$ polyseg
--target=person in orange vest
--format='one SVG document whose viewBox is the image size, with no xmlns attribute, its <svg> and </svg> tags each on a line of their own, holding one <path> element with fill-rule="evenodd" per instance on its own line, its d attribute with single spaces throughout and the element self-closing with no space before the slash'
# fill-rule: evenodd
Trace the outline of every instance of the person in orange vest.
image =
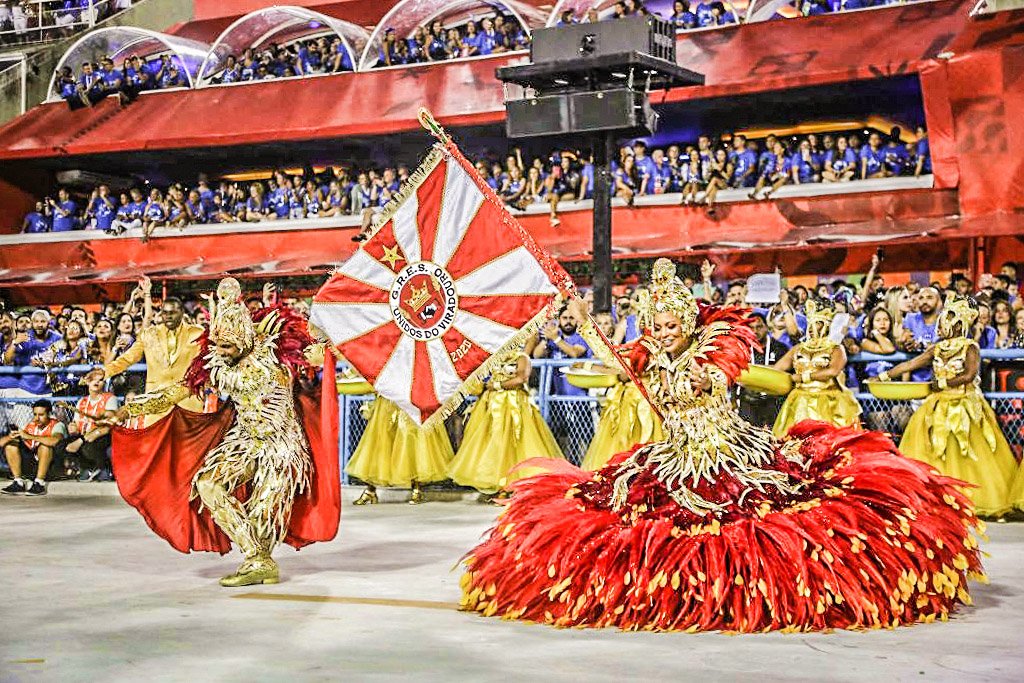
<svg viewBox="0 0 1024 683">
<path fill-rule="evenodd" d="M 46 477 L 50 464 L 67 436 L 67 430 L 64 423 L 52 416 L 52 403 L 46 399 L 41 399 L 33 403 L 33 418 L 25 427 L 0 438 L 0 444 L 3 448 L 7 462 L 12 474 L 13 482 L 5 488 L 0 489 L 0 493 L 11 495 L 45 495 L 47 491 Z M 38 459 L 38 465 L 36 477 L 32 480 L 22 478 L 22 466 L 24 457 L 34 457 Z"/>
<path fill-rule="evenodd" d="M 81 466 L 79 481 L 92 481 L 106 478 L 107 454 L 111 446 L 110 427 L 100 421 L 112 417 L 118 408 L 118 400 L 112 393 L 104 391 L 104 372 L 102 367 L 94 367 L 81 381 L 88 387 L 88 395 L 78 400 L 75 409 L 75 416 L 68 429 L 73 438 L 67 445 L 65 451 L 70 454 L 79 454 Z"/>
</svg>

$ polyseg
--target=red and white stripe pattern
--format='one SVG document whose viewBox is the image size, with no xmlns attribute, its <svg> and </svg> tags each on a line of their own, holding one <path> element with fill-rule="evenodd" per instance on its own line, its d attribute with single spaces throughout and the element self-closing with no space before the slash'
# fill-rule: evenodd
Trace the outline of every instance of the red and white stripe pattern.
<svg viewBox="0 0 1024 683">
<path fill-rule="evenodd" d="M 420 424 L 457 392 L 462 383 L 550 303 L 558 292 L 549 271 L 536 257 L 536 245 L 527 245 L 502 205 L 470 175 L 461 158 L 447 151 L 431 155 L 415 176 L 422 180 L 379 228 L 318 292 L 312 306 L 311 321 L 328 335 L 339 353 L 383 396 L 395 402 Z"/>
</svg>

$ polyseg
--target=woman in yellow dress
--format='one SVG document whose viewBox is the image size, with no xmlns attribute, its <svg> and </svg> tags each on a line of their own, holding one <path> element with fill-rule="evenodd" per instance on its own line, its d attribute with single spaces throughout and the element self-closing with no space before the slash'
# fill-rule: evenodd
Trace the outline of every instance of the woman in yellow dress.
<svg viewBox="0 0 1024 683">
<path fill-rule="evenodd" d="M 608 391 L 594 436 L 582 462 L 582 469 L 595 472 L 605 466 L 611 456 L 627 450 L 637 444 L 644 444 L 663 439 L 661 419 L 633 382 L 621 372 L 616 384 Z M 649 386 L 649 377 L 641 376 L 645 386 Z"/>
<path fill-rule="evenodd" d="M 525 460 L 538 457 L 564 458 L 551 431 L 532 402 L 525 388 L 531 369 L 529 357 L 521 347 L 496 360 L 495 368 L 481 395 L 473 407 L 464 431 L 462 443 L 449 469 L 449 476 L 455 483 L 474 488 L 485 494 L 497 493 L 508 483 L 529 474 L 521 472 L 509 477 L 509 470 Z"/>
<path fill-rule="evenodd" d="M 881 381 L 932 365 L 933 372 L 932 392 L 910 419 L 899 446 L 904 454 L 927 463 L 943 474 L 974 484 L 976 488 L 968 490 L 980 516 L 998 516 L 1011 509 L 1010 487 L 1018 466 L 994 413 L 979 389 L 980 352 L 977 343 L 969 335 L 977 315 L 977 304 L 970 298 L 953 295 L 946 303 L 937 321 L 938 342 L 921 354 L 878 375 Z"/>
<path fill-rule="evenodd" d="M 806 305 L 807 327 L 805 340 L 794 346 L 774 365 L 775 369 L 793 373 L 794 386 L 782 406 L 773 428 L 773 433 L 780 438 L 786 435 L 793 425 L 807 419 L 826 422 L 838 426 L 858 425 L 861 408 L 854 395 L 844 384 L 847 357 L 843 345 L 829 339 L 830 326 L 836 311 L 829 300 L 809 300 Z"/>
<path fill-rule="evenodd" d="M 377 396 L 368 407 L 368 423 L 361 439 L 346 468 L 346 474 L 365 483 L 367 487 L 354 504 L 359 505 L 378 503 L 377 487 L 411 488 L 410 504 L 422 503 L 421 485 L 447 479 L 447 468 L 454 455 L 446 430 L 442 421 L 429 428 L 420 427 L 402 410 L 390 400 Z"/>
</svg>

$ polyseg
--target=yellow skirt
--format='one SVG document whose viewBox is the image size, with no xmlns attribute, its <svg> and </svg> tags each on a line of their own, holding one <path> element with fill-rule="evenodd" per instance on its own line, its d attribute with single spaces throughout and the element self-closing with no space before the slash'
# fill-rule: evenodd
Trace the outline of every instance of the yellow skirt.
<svg viewBox="0 0 1024 683">
<path fill-rule="evenodd" d="M 822 421 L 838 426 L 858 425 L 861 408 L 851 391 L 837 386 L 822 389 L 814 388 L 803 388 L 798 386 L 789 393 L 781 408 L 773 427 L 773 434 L 780 438 L 785 436 L 793 425 L 806 419 Z"/>
<path fill-rule="evenodd" d="M 900 443 L 900 449 L 906 455 L 927 463 L 943 474 L 974 484 L 977 488 L 968 489 L 967 493 L 975 503 L 977 514 L 985 516 L 998 516 L 1008 511 L 1014 505 L 1009 490 L 1019 466 L 1000 428 L 996 417 L 988 403 L 975 387 L 964 391 L 953 390 L 931 394 L 911 418 Z"/>
<path fill-rule="evenodd" d="M 506 483 L 534 473 L 521 471 L 511 478 L 507 477 L 509 470 L 524 461 L 533 458 L 563 458 L 562 453 L 552 433 L 531 401 L 526 391 L 520 388 L 511 390 L 486 390 L 473 407 L 464 431 L 462 443 L 449 469 L 449 477 L 458 484 L 489 493 L 500 490 Z"/>
<path fill-rule="evenodd" d="M 442 422 L 426 430 L 420 427 L 391 401 L 377 397 L 369 408 L 371 412 L 366 429 L 346 468 L 347 474 L 369 484 L 385 487 L 410 488 L 413 482 L 426 483 L 445 480 L 447 476 L 447 468 L 454 455 L 447 433 Z"/>
<path fill-rule="evenodd" d="M 660 418 L 633 382 L 623 382 L 612 387 L 606 398 L 594 436 L 583 460 L 582 469 L 596 471 L 606 465 L 611 456 L 627 450 L 636 444 L 643 444 L 664 439 Z"/>
</svg>

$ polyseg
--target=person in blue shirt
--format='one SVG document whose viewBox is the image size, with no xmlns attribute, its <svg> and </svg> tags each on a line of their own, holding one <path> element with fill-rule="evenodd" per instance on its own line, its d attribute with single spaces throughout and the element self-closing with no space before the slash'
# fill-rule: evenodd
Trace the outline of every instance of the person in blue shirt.
<svg viewBox="0 0 1024 683">
<path fill-rule="evenodd" d="M 699 1 L 694 10 L 695 15 L 697 19 L 697 25 L 700 27 L 706 27 L 715 25 L 715 21 L 712 12 L 712 3 L 701 0 Z"/>
<path fill-rule="evenodd" d="M 766 166 L 774 157 L 774 148 L 777 138 L 774 134 L 769 134 L 765 139 L 765 147 L 758 157 L 758 177 L 762 174 Z"/>
<path fill-rule="evenodd" d="M 861 179 L 877 178 L 883 178 L 890 175 L 887 170 L 885 162 L 885 151 L 882 147 L 880 134 L 872 132 L 869 137 L 867 146 L 863 147 L 860 154 L 861 169 L 860 176 Z"/>
<path fill-rule="evenodd" d="M 192 224 L 203 224 L 208 222 L 208 215 L 207 208 L 197 190 L 194 189 L 189 191 L 185 203 L 185 207 L 188 218 L 188 222 Z"/>
<path fill-rule="evenodd" d="M 142 192 L 137 188 L 130 189 L 130 201 L 121 204 L 117 210 L 115 218 L 111 225 L 110 232 L 114 234 L 120 234 L 131 228 L 141 227 L 146 205 Z"/>
<path fill-rule="evenodd" d="M 654 190 L 656 169 L 653 160 L 647 154 L 647 146 L 645 142 L 641 140 L 636 140 L 633 145 L 633 160 L 639 182 L 639 186 L 638 190 L 640 195 L 654 194 Z"/>
<path fill-rule="evenodd" d="M 84 104 L 78 94 L 78 85 L 70 66 L 64 66 L 58 73 L 55 82 L 55 88 L 61 98 L 65 100 L 71 109 L 79 108 Z"/>
<path fill-rule="evenodd" d="M 650 183 L 652 194 L 661 194 L 672 192 L 675 185 L 675 171 L 665 157 L 665 152 L 661 149 L 655 149 L 652 153 L 650 158 L 653 175 Z"/>
<path fill-rule="evenodd" d="M 853 179 L 856 173 L 858 164 L 856 155 L 849 147 L 846 137 L 841 136 L 836 140 L 835 148 L 827 151 L 825 158 L 825 166 L 822 172 L 822 181 L 827 182 L 845 182 Z"/>
<path fill-rule="evenodd" d="M 887 145 L 883 148 L 884 162 L 886 173 L 891 176 L 898 176 L 903 175 L 904 171 L 908 169 L 909 165 L 909 155 L 901 139 L 902 130 L 898 127 L 893 127 L 890 133 Z"/>
<path fill-rule="evenodd" d="M 225 84 L 237 82 L 241 80 L 241 74 L 235 55 L 228 55 L 225 62 L 225 66 L 219 77 L 219 82 Z"/>
<path fill-rule="evenodd" d="M 729 25 L 737 23 L 736 16 L 731 12 L 727 10 L 723 2 L 718 1 L 711 3 L 711 26 L 720 26 Z"/>
<path fill-rule="evenodd" d="M 902 350 L 911 353 L 919 353 L 935 343 L 938 339 L 936 326 L 942 306 L 942 301 L 940 293 L 935 287 L 928 286 L 921 289 L 918 293 L 918 311 L 909 313 L 904 318 L 902 327 L 910 332 L 910 340 L 904 344 Z M 930 364 L 925 367 L 914 371 L 911 376 L 913 381 L 930 381 L 932 376 L 932 369 Z"/>
<path fill-rule="evenodd" d="M 732 174 L 729 185 L 733 188 L 752 188 L 757 182 L 757 154 L 747 146 L 747 138 L 741 134 L 736 134 L 733 139 L 733 150 L 729 152 L 728 160 L 732 167 Z"/>
<path fill-rule="evenodd" d="M 41 359 L 52 347 L 64 338 L 51 328 L 51 315 L 48 310 L 40 308 L 34 311 L 31 316 L 31 326 L 28 330 L 16 332 L 7 348 L 3 349 L 3 364 L 19 367 L 42 365 Z M 35 394 L 49 393 L 45 375 L 40 374 L 22 375 L 0 375 L 0 389 L 20 389 Z"/>
<path fill-rule="evenodd" d="M 460 40 L 462 47 L 461 56 L 466 57 L 473 56 L 481 54 L 481 36 L 474 21 L 469 21 L 465 27 L 465 33 Z"/>
<path fill-rule="evenodd" d="M 677 30 L 682 29 L 689 29 L 696 28 L 698 24 L 697 16 L 690 10 L 689 2 L 685 0 L 676 0 L 673 4 L 673 11 L 667 20 L 674 25 Z"/>
<path fill-rule="evenodd" d="M 60 188 L 58 192 L 58 198 L 56 201 L 52 198 L 47 198 L 52 216 L 52 232 L 61 232 L 74 230 L 79 227 L 77 214 L 78 208 L 77 204 L 72 200 L 68 191 L 64 188 Z"/>
<path fill-rule="evenodd" d="M 352 58 L 344 43 L 340 38 L 337 37 L 332 40 L 330 47 L 328 68 L 333 73 L 337 73 L 354 70 Z"/>
<path fill-rule="evenodd" d="M 427 60 L 432 61 L 439 61 L 448 59 L 449 55 L 446 48 L 445 33 L 443 25 L 439 20 L 432 23 L 431 28 L 425 38 L 425 51 Z"/>
<path fill-rule="evenodd" d="M 159 82 L 162 89 L 180 87 L 185 87 L 188 83 L 176 64 L 171 63 L 163 73 Z"/>
<path fill-rule="evenodd" d="M 915 177 L 919 177 L 923 174 L 932 174 L 932 163 L 930 157 L 930 150 L 927 132 L 923 126 L 917 126 L 916 133 L 918 139 L 915 150 L 916 161 L 914 173 Z"/>
<path fill-rule="evenodd" d="M 148 242 L 154 231 L 158 228 L 166 224 L 167 217 L 167 213 L 160 190 L 156 188 L 152 188 L 149 195 L 149 200 L 143 212 L 142 223 L 143 232 L 142 239 L 143 242 Z"/>
<path fill-rule="evenodd" d="M 493 20 L 486 16 L 481 22 L 482 29 L 479 35 L 479 54 L 486 55 L 506 51 L 501 37 L 494 28 Z"/>
<path fill-rule="evenodd" d="M 551 407 L 551 428 L 570 462 L 579 464 L 593 436 L 594 426 L 589 403 L 581 400 L 571 401 L 555 401 Z M 578 332 L 578 322 L 573 312 L 567 308 L 560 312 L 557 321 L 551 320 L 542 328 L 539 342 L 533 350 L 533 357 L 537 359 L 568 360 L 582 360 L 592 357 L 591 350 L 582 336 Z M 554 397 L 573 397 L 581 399 L 587 396 L 587 391 L 569 384 L 564 374 L 556 368 L 552 373 Z"/>
<path fill-rule="evenodd" d="M 752 199 L 758 199 L 758 195 L 766 186 L 762 199 L 769 199 L 772 194 L 791 180 L 792 166 L 792 159 L 787 153 L 782 143 L 776 140 L 773 149 L 773 156 L 768 159 L 754 188 L 748 196 Z"/>
<path fill-rule="evenodd" d="M 86 214 L 87 221 L 91 221 L 91 227 L 98 230 L 109 231 L 115 218 L 118 204 L 115 198 L 111 196 L 109 187 L 104 184 L 93 191 Z"/>
<path fill-rule="evenodd" d="M 791 158 L 791 166 L 792 180 L 794 184 L 806 184 L 818 182 L 820 178 L 821 167 L 815 160 L 811 150 L 810 141 L 806 139 L 800 142 L 798 150 Z"/>
<path fill-rule="evenodd" d="M 972 336 L 978 344 L 980 349 L 994 349 L 997 345 L 997 332 L 995 328 L 990 325 L 992 318 L 992 310 L 991 306 L 983 301 L 978 301 L 978 316 L 973 327 Z"/>
<path fill-rule="evenodd" d="M 104 96 L 103 83 L 102 76 L 95 70 L 94 65 L 90 62 L 83 62 L 81 72 L 78 78 L 77 85 L 78 95 L 84 105 L 91 106 L 101 100 Z"/>
<path fill-rule="evenodd" d="M 307 218 L 316 218 L 320 216 L 325 204 L 325 202 L 321 192 L 314 181 L 308 180 L 305 185 L 304 191 L 302 197 L 304 213 Z"/>
<path fill-rule="evenodd" d="M 122 89 L 123 83 L 123 76 L 122 72 L 116 69 L 113 61 L 108 57 L 104 57 L 101 61 L 101 68 L 99 72 L 104 89 L 108 94 L 118 92 Z"/>
<path fill-rule="evenodd" d="M 46 213 L 45 205 L 41 201 L 35 203 L 34 210 L 26 214 L 24 218 L 21 233 L 42 233 L 50 231 L 50 220 Z"/>
</svg>

